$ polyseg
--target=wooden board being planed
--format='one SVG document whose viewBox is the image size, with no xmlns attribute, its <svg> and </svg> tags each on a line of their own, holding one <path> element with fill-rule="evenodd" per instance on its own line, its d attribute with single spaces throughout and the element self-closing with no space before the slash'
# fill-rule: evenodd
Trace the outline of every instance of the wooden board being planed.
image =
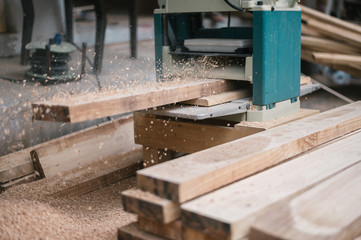
<svg viewBox="0 0 361 240">
<path fill-rule="evenodd" d="M 361 139 L 361 130 L 356 133 L 352 133 L 339 140 L 329 143 L 311 152 L 307 152 L 300 156 L 285 163 L 232 184 L 182 205 L 182 225 L 204 233 L 204 228 L 208 234 L 219 239 L 230 239 L 235 240 L 248 235 L 250 226 L 254 223 L 258 216 L 263 216 L 268 208 L 272 208 L 272 204 L 299 194 L 355 164 L 360 162 L 361 149 L 359 147 Z M 348 152 L 347 157 L 345 157 L 345 152 Z"/>
<path fill-rule="evenodd" d="M 321 239 L 353 239 L 361 234 L 361 163 L 358 163 L 297 197 L 287 201 L 282 201 L 275 205 L 255 222 L 252 226 L 251 234 L 250 235 L 251 239 Z M 347 154 L 344 155 L 346 161 L 348 159 Z"/>
<path fill-rule="evenodd" d="M 239 83 L 235 81 L 202 79 L 200 80 L 191 80 L 173 81 L 162 83 L 154 83 L 128 89 L 124 89 L 120 90 L 115 93 L 108 92 L 75 96 L 67 98 L 57 99 L 32 104 L 33 114 L 36 120 L 67 122 L 78 122 L 100 118 L 159 106 L 184 101 L 201 97 L 209 96 L 231 90 L 236 90 Z"/>
<path fill-rule="evenodd" d="M 137 172 L 137 187 L 142 190 L 151 192 L 157 195 L 171 200 L 178 203 L 182 203 L 265 169 L 326 142 L 361 128 L 361 102 L 345 105 L 345 106 L 287 124 L 234 141 L 227 143 L 183 157 L 173 161 L 163 163 Z"/>
</svg>

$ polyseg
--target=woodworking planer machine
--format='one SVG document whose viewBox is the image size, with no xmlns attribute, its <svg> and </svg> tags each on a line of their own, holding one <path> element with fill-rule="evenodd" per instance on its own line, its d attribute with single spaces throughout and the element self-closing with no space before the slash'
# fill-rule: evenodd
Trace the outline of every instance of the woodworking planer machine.
<svg viewBox="0 0 361 240">
<path fill-rule="evenodd" d="M 196 107 L 173 106 L 160 110 L 156 110 L 154 114 L 194 119 L 200 119 L 230 115 L 237 115 L 241 120 L 254 121 L 267 121 L 300 111 L 300 104 L 299 97 L 303 94 L 317 90 L 317 85 L 300 92 L 301 30 L 301 10 L 296 0 L 265 0 L 261 1 L 249 0 L 158 0 L 159 8 L 154 11 L 156 70 L 158 80 L 163 81 L 175 77 L 184 77 L 184 73 L 203 78 L 213 78 L 234 80 L 248 83 L 252 88 L 252 95 L 250 99 L 242 99 L 218 106 L 193 109 Z M 208 28 L 204 26 L 205 15 L 212 13 L 228 13 L 228 18 L 237 11 L 250 15 L 253 25 L 232 27 L 229 18 L 227 26 L 219 28 Z M 249 109 L 250 100 L 252 100 L 253 108 Z"/>
</svg>

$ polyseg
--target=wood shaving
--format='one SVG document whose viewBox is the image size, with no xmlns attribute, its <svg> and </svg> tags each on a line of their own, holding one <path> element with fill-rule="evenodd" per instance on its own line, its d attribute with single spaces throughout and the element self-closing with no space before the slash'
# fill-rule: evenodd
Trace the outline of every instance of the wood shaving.
<svg viewBox="0 0 361 240">
<path fill-rule="evenodd" d="M 121 192 L 135 186 L 135 178 L 133 177 L 84 195 L 64 198 L 53 197 L 49 195 L 53 192 L 54 180 L 43 179 L 38 181 L 13 187 L 0 195 L 0 239 L 5 239 L 9 240 L 16 239 L 116 239 L 117 228 L 127 224 L 136 220 L 136 216 L 132 214 L 124 212 L 121 201 Z"/>
</svg>

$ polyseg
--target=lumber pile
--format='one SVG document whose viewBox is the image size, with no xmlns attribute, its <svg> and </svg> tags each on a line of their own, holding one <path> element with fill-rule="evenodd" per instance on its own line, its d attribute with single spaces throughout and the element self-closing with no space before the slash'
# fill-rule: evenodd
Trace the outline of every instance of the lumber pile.
<svg viewBox="0 0 361 240">
<path fill-rule="evenodd" d="M 302 47 L 301 58 L 307 61 L 328 66 L 336 70 L 340 70 L 348 73 L 356 77 L 361 78 L 361 26 L 344 21 L 304 6 L 302 6 L 302 30 L 301 43 Z"/>
<path fill-rule="evenodd" d="M 122 192 L 123 209 L 138 215 L 138 221 L 120 228 L 118 232 L 118 239 L 240 239 L 247 237 L 253 239 L 353 239 L 361 234 L 360 186 L 361 154 L 360 144 L 361 138 L 361 102 L 356 102 L 345 106 L 275 127 L 246 137 L 138 171 L 136 188 Z"/>
</svg>

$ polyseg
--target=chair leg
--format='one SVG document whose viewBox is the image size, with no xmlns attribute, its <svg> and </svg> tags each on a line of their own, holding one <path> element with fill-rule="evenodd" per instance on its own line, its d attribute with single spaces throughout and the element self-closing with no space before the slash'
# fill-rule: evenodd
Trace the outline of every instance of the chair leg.
<svg viewBox="0 0 361 240">
<path fill-rule="evenodd" d="M 72 0 L 64 0 L 65 11 L 66 29 L 66 39 L 67 41 L 72 43 L 74 41 L 73 30 L 73 5 Z"/>
<path fill-rule="evenodd" d="M 131 4 L 130 12 L 129 16 L 130 28 L 130 52 L 131 58 L 137 58 L 137 23 L 138 7 L 137 0 L 133 0 Z"/>
<path fill-rule="evenodd" d="M 24 15 L 23 18 L 23 23 L 22 40 L 21 51 L 20 64 L 25 66 L 28 62 L 29 58 L 29 50 L 26 50 L 25 46 L 29 43 L 31 42 L 33 29 L 35 13 L 34 14 L 33 0 L 21 0 Z"/>
<path fill-rule="evenodd" d="M 94 70 L 98 73 L 100 73 L 102 69 L 102 61 L 104 49 L 105 32 L 106 28 L 106 16 L 105 1 L 103 0 L 95 0 L 96 23 L 96 38 L 95 45 Z"/>
</svg>

